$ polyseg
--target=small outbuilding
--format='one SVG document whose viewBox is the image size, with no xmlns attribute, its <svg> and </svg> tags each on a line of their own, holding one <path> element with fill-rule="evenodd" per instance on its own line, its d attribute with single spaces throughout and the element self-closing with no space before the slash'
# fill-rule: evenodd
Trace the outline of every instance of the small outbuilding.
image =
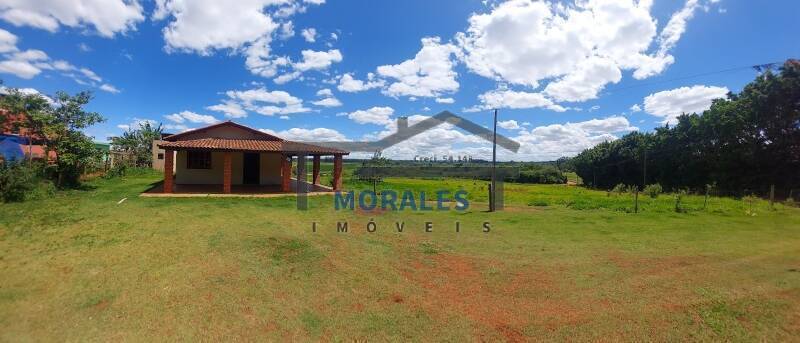
<svg viewBox="0 0 800 343">
<path fill-rule="evenodd" d="M 340 190 L 342 185 L 342 158 L 350 152 L 339 149 L 286 140 L 285 139 L 229 121 L 165 137 L 156 146 L 164 151 L 163 156 L 164 181 L 161 191 L 165 193 L 268 193 L 293 192 L 298 181 L 291 178 L 293 159 L 298 158 L 305 162 L 307 157 L 311 157 L 313 161 L 311 184 L 307 188 L 311 191 Z M 332 189 L 320 185 L 320 161 L 323 156 L 334 157 Z M 304 166 L 298 169 L 304 172 Z"/>
</svg>

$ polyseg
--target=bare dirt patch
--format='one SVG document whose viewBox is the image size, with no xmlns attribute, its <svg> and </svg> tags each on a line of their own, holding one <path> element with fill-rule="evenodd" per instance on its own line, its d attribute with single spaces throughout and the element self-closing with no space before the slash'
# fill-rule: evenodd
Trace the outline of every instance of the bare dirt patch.
<svg viewBox="0 0 800 343">
<path fill-rule="evenodd" d="M 523 330 L 528 326 L 537 325 L 546 328 L 554 328 L 581 322 L 586 317 L 584 311 L 563 300 L 550 298 L 553 288 L 553 280 L 547 272 L 533 268 L 511 271 L 504 264 L 453 254 L 442 253 L 423 257 L 419 256 L 401 269 L 402 275 L 422 288 L 424 292 L 420 296 L 407 299 L 406 303 L 410 306 L 420 307 L 434 318 L 445 318 L 453 316 L 463 316 L 474 322 L 476 339 L 491 340 L 498 336 L 513 342 L 527 340 Z M 496 277 L 487 277 L 486 270 L 489 265 L 494 273 L 501 273 Z"/>
</svg>

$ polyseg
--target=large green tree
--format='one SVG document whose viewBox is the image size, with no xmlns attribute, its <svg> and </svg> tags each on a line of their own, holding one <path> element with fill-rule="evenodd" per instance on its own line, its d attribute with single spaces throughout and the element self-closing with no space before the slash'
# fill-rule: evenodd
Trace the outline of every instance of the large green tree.
<svg viewBox="0 0 800 343">
<path fill-rule="evenodd" d="M 721 190 L 739 193 L 750 192 L 765 193 L 772 184 L 783 190 L 800 188 L 800 61 L 788 60 L 776 72 L 766 71 L 736 94 L 731 93 L 724 99 L 715 99 L 709 109 L 701 114 L 684 114 L 678 118 L 677 125 L 658 128 L 651 134 L 632 133 L 612 142 L 603 143 L 584 151 L 572 160 L 576 171 L 587 184 L 607 189 L 618 183 L 633 185 L 658 182 L 669 189 L 686 188 L 700 190 L 711 184 L 716 184 Z"/>
<path fill-rule="evenodd" d="M 37 119 L 35 126 L 43 138 L 47 149 L 55 151 L 57 155 L 55 166 L 56 180 L 59 187 L 76 185 L 84 165 L 90 160 L 96 157 L 100 152 L 93 144 L 92 139 L 81 131 L 104 120 L 103 116 L 95 112 L 86 111 L 84 107 L 91 101 L 93 95 L 89 92 L 80 92 L 73 96 L 63 92 L 58 92 L 49 111 Z"/>
</svg>

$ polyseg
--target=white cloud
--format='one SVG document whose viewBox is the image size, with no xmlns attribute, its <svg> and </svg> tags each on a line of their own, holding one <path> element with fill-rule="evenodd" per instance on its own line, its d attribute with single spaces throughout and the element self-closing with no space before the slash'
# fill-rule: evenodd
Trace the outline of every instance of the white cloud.
<svg viewBox="0 0 800 343">
<path fill-rule="evenodd" d="M 53 32 L 57 31 L 61 25 L 76 28 L 92 27 L 100 36 L 111 37 L 118 33 L 123 33 L 135 29 L 136 24 L 144 20 L 143 10 L 137 1 L 113 0 L 98 1 L 94 0 L 39 0 L 35 1 L 27 0 L 3 0 L 0 4 L 0 18 L 16 26 L 29 26 Z"/>
<path fill-rule="evenodd" d="M 637 131 L 638 128 L 631 126 L 629 122 L 625 117 L 619 116 L 614 116 L 603 119 L 593 119 L 586 121 L 572 124 L 567 122 L 566 126 L 573 126 L 579 128 L 584 131 L 590 133 L 611 133 L 622 132 Z"/>
<path fill-rule="evenodd" d="M 670 50 L 675 47 L 680 38 L 686 30 L 687 23 L 694 15 L 694 13 L 699 6 L 699 0 L 687 0 L 684 6 L 677 12 L 673 14 L 659 36 L 659 53 L 665 54 Z"/>
<path fill-rule="evenodd" d="M 12 74 L 20 78 L 26 79 L 30 79 L 37 75 L 42 71 L 36 67 L 28 61 L 14 60 L 6 60 L 4 61 L 0 61 L 0 73 Z"/>
<path fill-rule="evenodd" d="M 452 98 L 437 98 L 434 100 L 438 103 L 445 104 L 452 104 L 456 101 Z"/>
<path fill-rule="evenodd" d="M 326 88 L 327 89 L 320 89 L 316 94 L 316 95 L 324 98 L 311 103 L 318 106 L 327 107 L 338 107 L 343 105 L 339 100 L 335 98 L 331 90 Z"/>
<path fill-rule="evenodd" d="M 504 129 L 511 130 L 516 130 L 521 128 L 515 120 L 508 120 L 506 121 L 498 121 L 497 124 L 500 127 Z"/>
<path fill-rule="evenodd" d="M 246 67 L 251 73 L 265 77 L 272 77 L 276 74 L 279 67 L 290 65 L 291 61 L 287 57 L 281 56 L 271 56 L 271 51 L 269 45 L 271 41 L 270 37 L 264 37 L 257 40 L 248 48 L 246 50 L 245 54 L 246 58 L 245 63 Z"/>
<path fill-rule="evenodd" d="M 102 83 L 103 79 L 93 71 L 87 68 L 79 68 L 66 61 L 60 60 L 53 60 L 43 51 L 35 49 L 31 49 L 20 51 L 15 44 L 17 39 L 14 35 L 4 30 L 0 29 L 0 56 L 5 59 L 0 61 L 0 73 L 12 74 L 20 78 L 26 79 L 30 79 L 47 70 L 60 72 L 64 76 L 71 78 L 77 83 L 82 85 L 96 87 L 104 91 L 115 93 L 120 91 L 109 83 Z"/>
<path fill-rule="evenodd" d="M 311 103 L 318 106 L 327 107 L 337 107 L 342 106 L 342 103 L 337 99 L 333 97 L 330 97 L 315 101 Z"/>
<path fill-rule="evenodd" d="M 687 0 L 682 8 L 673 14 L 659 35 L 658 39 L 659 47 L 655 55 L 651 56 L 636 56 L 638 68 L 633 75 L 635 79 L 643 79 L 654 75 L 658 75 L 670 65 L 674 63 L 674 57 L 668 53 L 677 45 L 681 36 L 685 33 L 688 22 L 694 15 L 695 10 L 700 7 L 698 0 Z"/>
<path fill-rule="evenodd" d="M 287 92 L 283 91 L 269 91 L 263 87 L 242 91 L 227 91 L 226 94 L 231 102 L 237 103 L 244 109 L 268 116 L 276 115 L 284 115 L 298 113 L 304 113 L 312 110 L 303 106 L 303 101 L 299 98 L 293 96 Z"/>
<path fill-rule="evenodd" d="M 390 107 L 373 107 L 366 110 L 358 110 L 345 115 L 350 119 L 360 124 L 392 125 L 393 121 L 389 118 L 395 111 Z"/>
<path fill-rule="evenodd" d="M 294 27 L 292 21 L 288 21 L 281 24 L 280 29 L 279 38 L 283 40 L 289 39 L 295 35 Z"/>
<path fill-rule="evenodd" d="M 301 104 L 294 104 L 281 107 L 282 106 L 272 106 L 274 105 L 261 106 L 254 109 L 254 111 L 260 114 L 268 116 L 293 114 L 310 112 L 311 110 L 305 107 Z"/>
<path fill-rule="evenodd" d="M 277 132 L 269 129 L 261 129 L 263 132 L 277 136 L 281 138 L 293 141 L 326 142 L 327 141 L 346 141 L 348 140 L 345 135 L 333 129 L 325 128 L 304 129 L 302 128 L 292 128 L 290 129 Z"/>
<path fill-rule="evenodd" d="M 642 109 L 639 104 L 635 104 L 630 107 L 630 111 L 633 113 L 636 113 L 642 111 Z"/>
<path fill-rule="evenodd" d="M 13 34 L 6 30 L 0 29 L 0 53 L 12 52 L 17 50 L 16 46 L 18 38 Z"/>
<path fill-rule="evenodd" d="M 594 119 L 587 121 L 575 123 L 558 124 L 536 127 L 529 131 L 522 130 L 518 136 L 511 138 L 521 143 L 521 147 L 517 154 L 512 154 L 503 150 L 499 151 L 504 159 L 527 160 L 539 161 L 556 159 L 563 156 L 573 156 L 586 149 L 605 141 L 617 139 L 616 133 L 624 133 L 638 130 L 638 128 L 631 126 L 625 117 L 611 117 L 604 119 Z"/>
<path fill-rule="evenodd" d="M 331 97 L 333 96 L 333 92 L 329 89 L 325 88 L 327 89 L 321 89 L 318 91 L 317 91 L 316 95 L 322 97 Z"/>
<path fill-rule="evenodd" d="M 206 109 L 213 111 L 218 112 L 224 113 L 225 116 L 231 118 L 242 118 L 247 117 L 247 112 L 243 109 L 241 105 L 231 100 L 226 100 L 219 104 L 206 107 Z"/>
<path fill-rule="evenodd" d="M 294 71 L 296 72 L 292 72 L 281 75 L 273 79 L 273 80 L 276 84 L 280 85 L 284 84 L 301 77 L 302 73 L 300 72 Z"/>
<path fill-rule="evenodd" d="M 282 91 L 269 91 L 263 87 L 242 91 L 227 91 L 226 94 L 230 98 L 242 101 L 246 104 L 251 104 L 255 102 L 281 103 L 286 104 L 293 104 L 302 103 L 302 100 L 289 94 L 288 92 Z"/>
<path fill-rule="evenodd" d="M 278 68 L 290 66 L 291 60 L 284 56 L 272 56 L 270 46 L 274 34 L 283 39 L 290 37 L 294 32 L 293 23 L 285 19 L 294 14 L 305 11 L 305 4 L 321 4 L 320 0 L 300 3 L 296 0 L 245 0 L 228 2 L 212 0 L 156 0 L 157 5 L 153 16 L 154 20 L 168 19 L 170 23 L 162 30 L 167 51 L 181 51 L 209 55 L 218 50 L 231 50 L 233 54 L 243 53 L 246 58 L 245 65 L 253 74 L 265 77 L 272 77 L 277 74 Z"/>
<path fill-rule="evenodd" d="M 616 83 L 620 81 L 622 76 L 621 72 L 617 65 L 610 59 L 595 56 L 587 59 L 569 74 L 548 84 L 543 93 L 558 101 L 580 102 L 597 98 L 599 93 L 607 83 Z"/>
<path fill-rule="evenodd" d="M 374 74 L 370 74 L 367 82 L 355 79 L 351 74 L 347 73 L 340 78 L 337 89 L 344 92 L 359 92 L 375 88 L 384 87 L 382 86 L 386 83 L 382 80 L 374 79 Z"/>
<path fill-rule="evenodd" d="M 278 26 L 266 11 L 266 7 L 278 4 L 275 0 L 250 0 L 223 2 L 212 0 L 158 0 L 154 18 L 157 20 L 169 17 L 173 19 L 162 31 L 168 50 L 190 51 L 206 55 L 217 49 L 237 49 L 262 38 L 269 37 Z"/>
<path fill-rule="evenodd" d="M 174 123 L 182 124 L 186 122 L 195 123 L 210 124 L 214 124 L 220 121 L 213 116 L 209 115 L 198 114 L 190 111 L 183 111 L 181 112 L 163 116 Z"/>
<path fill-rule="evenodd" d="M 725 87 L 696 85 L 691 87 L 683 87 L 671 90 L 658 92 L 645 97 L 644 102 L 644 108 L 647 113 L 664 118 L 663 123 L 668 123 L 672 124 L 676 123 L 676 118 L 683 113 L 696 113 L 700 114 L 711 106 L 713 99 L 725 98 L 729 90 Z"/>
<path fill-rule="evenodd" d="M 342 55 L 338 49 L 334 49 L 327 52 L 323 51 L 303 50 L 301 53 L 303 57 L 301 61 L 293 65 L 295 69 L 300 71 L 315 70 L 323 70 L 329 68 L 334 63 L 341 62 L 343 58 Z"/>
<path fill-rule="evenodd" d="M 567 110 L 563 107 L 558 105 L 540 93 L 534 93 L 508 90 L 506 89 L 497 89 L 479 95 L 480 105 L 464 110 L 470 112 L 499 108 L 519 109 L 536 108 L 544 108 L 559 112 L 563 112 Z"/>
<path fill-rule="evenodd" d="M 317 33 L 315 28 L 306 28 L 301 31 L 301 35 L 302 35 L 306 42 L 313 43 L 316 41 L 316 37 Z"/>
<path fill-rule="evenodd" d="M 106 83 L 99 86 L 99 89 L 110 93 L 116 94 L 122 92 L 114 86 Z"/>
<path fill-rule="evenodd" d="M 34 61 L 41 61 L 48 60 L 49 58 L 46 53 L 40 50 L 30 49 L 25 51 L 17 52 L 11 55 L 11 58 L 15 60 Z"/>
<path fill-rule="evenodd" d="M 301 61 L 293 62 L 287 58 L 282 58 L 276 59 L 266 62 L 266 67 L 262 73 L 263 76 L 274 75 L 278 67 L 283 66 L 289 67 L 294 70 L 285 73 L 273 79 L 276 84 L 284 84 L 296 79 L 304 80 L 303 72 L 311 70 L 317 70 L 322 71 L 327 69 L 334 63 L 341 62 L 343 57 L 338 49 L 334 49 L 327 51 L 321 51 L 305 50 L 301 51 L 302 57 Z"/>
<path fill-rule="evenodd" d="M 620 81 L 622 70 L 633 70 L 636 78 L 643 78 L 658 74 L 675 59 L 667 53 L 677 41 L 690 16 L 683 10 L 676 13 L 658 37 L 662 47 L 652 55 L 647 53 L 657 34 L 656 20 L 650 13 L 651 1 L 620 0 L 616 1 L 587 0 L 568 5 L 528 0 L 511 0 L 493 7 L 489 13 L 471 15 L 467 32 L 457 34 L 455 38 L 464 51 L 463 60 L 471 71 L 488 78 L 531 87 L 538 87 L 541 82 L 550 81 L 544 92 L 556 101 L 584 101 L 595 98 L 607 84 Z M 697 0 L 688 0 L 685 7 L 693 11 Z"/>
<path fill-rule="evenodd" d="M 396 79 L 382 93 L 394 97 L 403 96 L 436 97 L 444 93 L 451 93 L 458 90 L 460 84 L 456 81 L 457 73 L 453 70 L 455 63 L 451 56 L 458 55 L 459 51 L 457 47 L 451 44 L 441 44 L 440 37 L 428 37 L 421 40 L 423 46 L 413 59 L 408 60 L 396 65 L 384 65 L 377 68 L 378 74 L 383 77 Z"/>
</svg>

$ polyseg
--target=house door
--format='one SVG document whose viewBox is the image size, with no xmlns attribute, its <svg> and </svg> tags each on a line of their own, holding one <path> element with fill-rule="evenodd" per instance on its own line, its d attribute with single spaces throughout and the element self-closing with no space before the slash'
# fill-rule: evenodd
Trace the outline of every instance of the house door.
<svg viewBox="0 0 800 343">
<path fill-rule="evenodd" d="M 260 166 L 260 155 L 257 153 L 243 153 L 243 184 L 259 184 Z"/>
</svg>

